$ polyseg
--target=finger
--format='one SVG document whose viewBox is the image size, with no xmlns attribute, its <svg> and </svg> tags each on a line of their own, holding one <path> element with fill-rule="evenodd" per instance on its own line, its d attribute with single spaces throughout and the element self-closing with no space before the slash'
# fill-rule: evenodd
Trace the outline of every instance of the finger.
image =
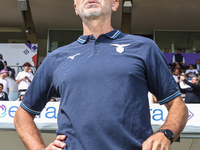
<svg viewBox="0 0 200 150">
<path fill-rule="evenodd" d="M 55 146 L 59 148 L 63 148 L 67 145 L 65 143 L 59 140 L 55 140 L 53 143 L 53 146 Z"/>
<path fill-rule="evenodd" d="M 58 135 L 56 138 L 56 140 L 60 140 L 61 141 L 66 139 L 66 135 Z"/>
<path fill-rule="evenodd" d="M 148 139 L 148 140 L 143 143 L 142 146 L 142 150 L 152 150 L 152 144 L 151 140 Z"/>
<path fill-rule="evenodd" d="M 153 144 L 152 150 L 164 150 L 166 149 L 162 149 L 162 146 L 160 142 L 155 141 Z"/>
<path fill-rule="evenodd" d="M 49 145 L 45 150 L 64 150 L 61 148 L 59 148 L 53 145 Z"/>
</svg>

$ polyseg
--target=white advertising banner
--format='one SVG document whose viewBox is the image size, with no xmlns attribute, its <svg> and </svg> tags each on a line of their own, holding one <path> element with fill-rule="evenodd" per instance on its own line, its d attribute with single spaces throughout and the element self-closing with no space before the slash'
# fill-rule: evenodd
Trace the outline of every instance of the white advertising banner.
<svg viewBox="0 0 200 150">
<path fill-rule="evenodd" d="M 3 59 L 7 61 L 7 65 L 10 66 L 22 66 L 24 63 L 29 62 L 32 66 L 36 66 L 37 64 L 37 58 L 38 44 L 16 44 L 12 43 L 14 44 L 0 44 L 0 54 L 4 55 L 3 56 Z"/>
<path fill-rule="evenodd" d="M 45 107 L 39 116 L 37 116 L 34 120 L 37 126 L 40 130 L 50 130 L 55 131 L 57 128 L 57 115 L 59 107 L 60 102 L 49 102 Z M 15 129 L 13 122 L 14 116 L 16 111 L 20 104 L 20 102 L 16 101 L 13 102 L 9 101 L 0 101 L 0 129 Z M 188 121 L 183 133 L 200 133 L 200 104 L 187 104 L 189 117 L 188 116 Z M 151 123 L 154 130 L 157 130 L 165 121 L 166 117 L 168 113 L 166 108 L 164 107 L 166 106 L 161 106 L 158 104 L 150 104 Z"/>
</svg>

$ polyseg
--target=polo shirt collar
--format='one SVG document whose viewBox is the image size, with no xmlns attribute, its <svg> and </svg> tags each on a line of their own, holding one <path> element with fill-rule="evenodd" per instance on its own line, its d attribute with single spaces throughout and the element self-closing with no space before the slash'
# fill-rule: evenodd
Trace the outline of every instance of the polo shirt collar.
<svg viewBox="0 0 200 150">
<path fill-rule="evenodd" d="M 105 34 L 103 34 L 109 38 L 114 39 L 115 39 L 120 35 L 121 31 L 117 29 L 115 29 Z M 91 35 L 85 35 L 83 36 L 84 35 L 80 36 L 77 40 L 78 42 L 82 44 L 86 43 L 86 42 L 90 36 Z"/>
</svg>

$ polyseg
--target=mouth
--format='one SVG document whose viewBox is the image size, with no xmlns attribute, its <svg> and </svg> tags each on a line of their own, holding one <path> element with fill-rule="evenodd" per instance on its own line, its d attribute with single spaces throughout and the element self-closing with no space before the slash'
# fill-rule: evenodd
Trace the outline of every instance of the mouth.
<svg viewBox="0 0 200 150">
<path fill-rule="evenodd" d="M 95 0 L 87 0 L 89 1 L 85 1 L 85 5 L 90 5 L 99 4 L 99 2 Z"/>
</svg>

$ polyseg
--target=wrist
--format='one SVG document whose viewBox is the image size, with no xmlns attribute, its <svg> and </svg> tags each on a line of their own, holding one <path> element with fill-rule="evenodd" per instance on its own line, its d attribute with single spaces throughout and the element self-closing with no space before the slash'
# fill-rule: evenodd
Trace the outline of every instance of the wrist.
<svg viewBox="0 0 200 150">
<path fill-rule="evenodd" d="M 162 132 L 165 136 L 167 139 L 171 141 L 171 145 L 173 143 L 174 139 L 174 134 L 171 130 L 167 129 L 162 129 L 157 131 L 158 132 Z"/>
</svg>

